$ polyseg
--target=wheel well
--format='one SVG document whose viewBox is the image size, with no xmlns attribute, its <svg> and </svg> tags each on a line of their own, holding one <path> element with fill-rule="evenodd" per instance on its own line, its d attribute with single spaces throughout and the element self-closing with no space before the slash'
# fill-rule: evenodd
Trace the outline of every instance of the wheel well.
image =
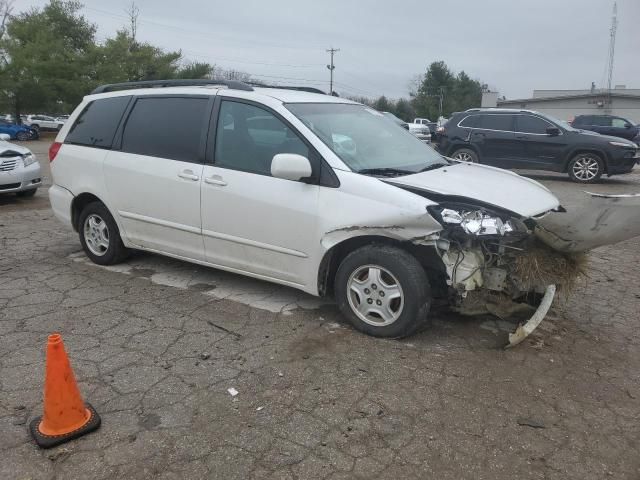
<svg viewBox="0 0 640 480">
<path fill-rule="evenodd" d="M 391 245 L 406 251 L 416 257 L 421 264 L 426 270 L 433 287 L 435 279 L 439 279 L 444 271 L 444 265 L 433 247 L 420 245 L 416 245 L 410 242 L 404 242 L 381 236 L 359 236 L 357 237 L 349 238 L 334 246 L 326 252 L 322 260 L 318 273 L 318 289 L 320 296 L 327 296 L 333 294 L 334 280 L 337 270 L 341 263 L 348 254 L 361 247 L 367 245 L 376 244 Z"/>
<path fill-rule="evenodd" d="M 72 202 L 71 209 L 71 219 L 74 230 L 78 231 L 78 220 L 83 209 L 89 204 L 93 202 L 99 202 L 103 203 L 98 197 L 90 193 L 82 193 L 74 198 Z"/>
<path fill-rule="evenodd" d="M 602 160 L 604 168 L 604 173 L 608 173 L 606 157 L 603 152 L 593 149 L 586 148 L 582 148 L 576 150 L 571 153 L 566 162 L 564 166 L 563 173 L 568 173 L 568 166 L 572 159 L 576 156 L 580 154 L 587 153 L 593 154 L 597 156 Z"/>
</svg>

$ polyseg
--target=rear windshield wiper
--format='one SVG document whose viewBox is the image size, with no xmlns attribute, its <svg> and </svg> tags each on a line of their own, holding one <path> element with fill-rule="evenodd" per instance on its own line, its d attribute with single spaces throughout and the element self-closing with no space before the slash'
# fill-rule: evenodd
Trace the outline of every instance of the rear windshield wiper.
<svg viewBox="0 0 640 480">
<path fill-rule="evenodd" d="M 381 167 L 379 168 L 368 168 L 357 170 L 357 173 L 374 175 L 385 176 L 398 176 L 414 174 L 417 172 L 409 170 L 387 167 Z"/>
</svg>

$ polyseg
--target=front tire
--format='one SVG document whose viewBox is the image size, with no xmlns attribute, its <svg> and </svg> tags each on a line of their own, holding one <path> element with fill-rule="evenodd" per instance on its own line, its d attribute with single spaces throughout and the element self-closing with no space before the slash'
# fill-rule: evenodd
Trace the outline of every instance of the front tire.
<svg viewBox="0 0 640 480">
<path fill-rule="evenodd" d="M 78 220 L 78 231 L 82 247 L 86 254 L 94 263 L 102 265 L 110 265 L 119 263 L 125 259 L 128 255 L 129 251 L 124 245 L 121 239 L 118 227 L 115 221 L 105 205 L 100 202 L 92 202 L 83 209 Z"/>
<path fill-rule="evenodd" d="M 19 141 L 26 141 L 31 139 L 31 134 L 30 136 L 29 132 L 23 131 L 21 131 L 16 134 L 16 139 Z"/>
<path fill-rule="evenodd" d="M 568 166 L 568 173 L 571 180 L 578 183 L 588 184 L 598 181 L 604 172 L 604 164 L 601 158 L 597 154 L 591 153 L 579 153 L 572 158 Z"/>
<path fill-rule="evenodd" d="M 338 268 L 335 279 L 335 295 L 338 306 L 342 313 L 358 331 L 377 337 L 392 338 L 400 338 L 412 335 L 426 323 L 431 301 L 430 285 L 425 271 L 416 258 L 407 252 L 395 247 L 383 245 L 367 245 L 356 250 L 347 255 Z"/>
<path fill-rule="evenodd" d="M 452 154 L 451 158 L 461 161 L 469 163 L 479 163 L 479 159 L 478 155 L 473 149 L 462 148 L 457 150 Z"/>
</svg>

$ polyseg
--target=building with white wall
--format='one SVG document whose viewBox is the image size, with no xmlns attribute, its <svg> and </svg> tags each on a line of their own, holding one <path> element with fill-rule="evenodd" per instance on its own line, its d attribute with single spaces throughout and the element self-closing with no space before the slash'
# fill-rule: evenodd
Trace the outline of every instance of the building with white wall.
<svg viewBox="0 0 640 480">
<path fill-rule="evenodd" d="M 635 124 L 640 123 L 640 89 L 628 89 L 624 86 L 619 85 L 610 91 L 597 89 L 585 90 L 534 90 L 532 98 L 516 99 L 500 99 L 495 92 L 488 92 L 483 94 L 482 107 L 490 107 L 524 109 L 533 110 L 548 114 L 563 120 L 570 120 L 578 115 L 589 114 L 603 114 L 619 116 L 629 120 Z"/>
</svg>

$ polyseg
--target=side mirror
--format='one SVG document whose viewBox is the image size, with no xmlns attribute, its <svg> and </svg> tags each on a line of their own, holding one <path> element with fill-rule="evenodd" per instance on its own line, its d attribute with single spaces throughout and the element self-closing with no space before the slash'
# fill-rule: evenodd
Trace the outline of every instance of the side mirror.
<svg viewBox="0 0 640 480">
<path fill-rule="evenodd" d="M 625 123 L 624 127 L 627 129 L 629 129 L 633 126 L 629 123 Z"/>
<path fill-rule="evenodd" d="M 312 170 L 310 162 L 306 157 L 296 154 L 282 153 L 274 155 L 271 165 L 271 173 L 273 177 L 278 178 L 296 181 L 312 176 Z"/>
<path fill-rule="evenodd" d="M 552 136 L 556 136 L 560 135 L 560 129 L 556 127 L 548 127 L 546 130 L 547 135 Z"/>
<path fill-rule="evenodd" d="M 9 141 L 11 137 L 7 134 L 0 134 L 0 141 Z"/>
</svg>

